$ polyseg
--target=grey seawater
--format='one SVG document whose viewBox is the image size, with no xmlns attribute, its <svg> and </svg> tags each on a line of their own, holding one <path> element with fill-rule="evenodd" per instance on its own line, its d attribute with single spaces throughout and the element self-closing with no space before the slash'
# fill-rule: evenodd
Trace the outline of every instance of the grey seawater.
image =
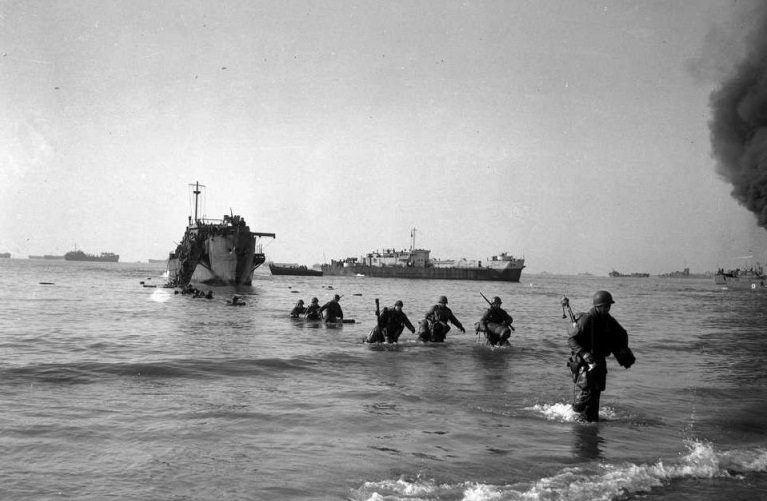
<svg viewBox="0 0 767 501">
<path fill-rule="evenodd" d="M 271 277 L 260 269 L 252 288 L 214 288 L 214 300 L 194 299 L 163 288 L 162 265 L 0 260 L 0 283 L 5 294 L 0 313 L 0 499 L 576 499 L 758 499 L 767 486 L 765 331 L 767 292 L 720 290 L 708 280 L 524 275 L 519 283 L 375 279 L 364 277 Z M 605 288 L 615 295 L 614 316 L 627 328 L 638 363 L 627 371 L 611 360 L 599 424 L 578 424 L 569 406 L 573 391 L 564 362 L 569 354 L 559 298 L 565 293 L 576 310 L 587 310 L 594 290 Z M 361 342 L 374 324 L 374 298 L 386 306 L 401 298 L 414 324 L 443 293 L 468 333 L 452 330 L 445 345 L 421 344 L 406 330 L 398 346 L 368 346 Z M 480 294 L 501 296 L 517 327 L 510 348 L 490 349 L 475 336 L 472 326 L 487 307 Z M 357 321 L 337 328 L 288 319 L 287 313 L 298 299 L 326 301 L 338 292 L 346 317 Z M 244 295 L 244 308 L 225 305 L 233 293 Z"/>
</svg>

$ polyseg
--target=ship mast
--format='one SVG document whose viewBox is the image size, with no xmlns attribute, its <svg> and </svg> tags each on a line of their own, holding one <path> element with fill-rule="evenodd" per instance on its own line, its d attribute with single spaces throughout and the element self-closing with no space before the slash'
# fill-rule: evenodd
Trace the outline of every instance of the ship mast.
<svg viewBox="0 0 767 501">
<path fill-rule="evenodd" d="M 410 250 L 411 252 L 415 250 L 415 240 L 416 228 L 412 227 L 414 228 L 411 228 L 411 245 Z"/>
<path fill-rule="evenodd" d="M 193 184 L 189 184 L 190 189 L 191 187 L 191 192 L 194 196 L 194 220 L 195 224 L 198 222 L 200 207 L 199 197 L 206 185 L 200 185 L 198 181 Z M 192 216 L 190 213 L 189 217 L 189 224 L 192 225 Z M 204 207 L 201 209 L 204 210 Z"/>
<path fill-rule="evenodd" d="M 195 201 L 194 218 L 195 224 L 198 220 L 198 198 L 200 193 L 201 193 L 199 189 L 199 184 L 198 180 L 195 184 L 195 189 L 193 192 L 195 196 Z"/>
</svg>

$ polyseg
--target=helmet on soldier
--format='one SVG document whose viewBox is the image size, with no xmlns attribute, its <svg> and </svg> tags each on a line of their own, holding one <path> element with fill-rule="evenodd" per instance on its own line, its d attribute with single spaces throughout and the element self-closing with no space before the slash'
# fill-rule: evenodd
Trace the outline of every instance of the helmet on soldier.
<svg viewBox="0 0 767 501">
<path fill-rule="evenodd" d="M 593 299 L 593 305 L 596 306 L 615 304 L 611 294 L 608 291 L 600 290 L 594 294 Z"/>
<path fill-rule="evenodd" d="M 441 304 L 447 304 L 448 302 L 448 300 L 446 296 L 440 296 L 439 301 L 437 301 Z"/>
<path fill-rule="evenodd" d="M 499 296 L 495 296 L 491 304 L 495 304 L 500 305 L 502 304 L 502 301 L 500 297 Z"/>
<path fill-rule="evenodd" d="M 397 306 L 401 307 L 403 306 L 403 302 L 401 300 L 397 300 L 394 304 L 395 308 Z"/>
</svg>

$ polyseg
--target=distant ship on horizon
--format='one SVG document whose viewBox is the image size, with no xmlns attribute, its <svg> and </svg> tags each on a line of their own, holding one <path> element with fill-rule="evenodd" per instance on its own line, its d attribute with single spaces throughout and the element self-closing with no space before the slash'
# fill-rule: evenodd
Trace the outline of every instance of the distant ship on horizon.
<svg viewBox="0 0 767 501">
<path fill-rule="evenodd" d="M 320 270 L 313 269 L 306 266 L 293 263 L 269 263 L 269 269 L 273 275 L 311 276 L 323 276 L 323 272 Z"/>
<path fill-rule="evenodd" d="M 651 275 L 648 273 L 640 273 L 636 272 L 629 274 L 624 274 L 619 272 L 615 270 L 610 271 L 607 276 L 614 278 L 618 277 L 637 278 L 646 278 Z"/>
<path fill-rule="evenodd" d="M 99 262 L 119 262 L 119 255 L 111 252 L 103 252 L 98 255 L 89 254 L 77 249 L 64 254 L 64 259 L 68 261 L 76 261 Z"/>
<path fill-rule="evenodd" d="M 28 255 L 29 260 L 30 259 L 38 259 L 57 260 L 64 260 L 66 256 L 62 255 L 49 255 L 45 254 L 47 255 Z"/>
<path fill-rule="evenodd" d="M 9 258 L 11 257 L 11 253 L 7 252 L 2 252 L 4 253 L 0 253 L 0 258 Z"/>
</svg>

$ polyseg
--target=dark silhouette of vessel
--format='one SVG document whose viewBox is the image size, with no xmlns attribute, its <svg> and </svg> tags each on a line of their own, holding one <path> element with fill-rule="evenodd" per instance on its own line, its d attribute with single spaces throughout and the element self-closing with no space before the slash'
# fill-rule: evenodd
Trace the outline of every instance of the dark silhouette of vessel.
<svg viewBox="0 0 767 501">
<path fill-rule="evenodd" d="M 282 275 L 305 276 L 323 276 L 323 271 L 310 268 L 304 265 L 300 265 L 291 263 L 287 264 L 281 263 L 270 263 L 269 266 L 270 270 L 273 275 Z"/>
<path fill-rule="evenodd" d="M 111 252 L 103 252 L 98 255 L 89 254 L 77 249 L 76 250 L 68 252 L 64 255 L 64 259 L 68 261 L 77 261 L 100 262 L 119 262 L 119 255 Z"/>
</svg>

